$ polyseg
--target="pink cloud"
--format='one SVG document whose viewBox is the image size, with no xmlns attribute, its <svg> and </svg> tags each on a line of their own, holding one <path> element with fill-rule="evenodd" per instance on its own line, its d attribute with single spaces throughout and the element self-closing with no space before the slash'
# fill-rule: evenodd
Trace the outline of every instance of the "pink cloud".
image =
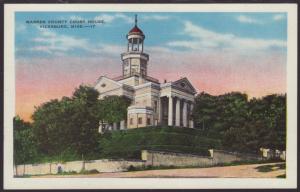
<svg viewBox="0 0 300 192">
<path fill-rule="evenodd" d="M 273 93 L 286 93 L 286 57 L 284 54 L 276 52 L 262 53 L 257 53 L 251 56 L 247 55 L 237 54 L 219 51 L 215 51 L 214 53 L 191 53 L 167 56 L 161 55 L 152 59 L 149 68 L 153 76 L 162 77 L 161 80 L 166 79 L 169 81 L 173 81 L 183 76 L 187 77 L 199 91 L 204 91 L 215 95 L 233 91 L 239 91 L 247 93 L 251 97 L 259 97 Z M 160 67 L 159 63 L 164 63 L 164 67 Z"/>
<path fill-rule="evenodd" d="M 64 58 L 60 57 L 55 59 L 34 59 L 18 60 L 16 66 L 16 113 L 25 119 L 29 121 L 35 105 L 36 106 L 51 99 L 60 98 L 63 96 L 71 96 L 75 88 L 82 84 L 92 84 L 97 80 L 99 76 L 105 74 L 113 76 L 118 76 L 121 72 L 121 64 L 111 59 L 105 58 L 88 58 L 84 59 L 80 58 Z"/>
</svg>

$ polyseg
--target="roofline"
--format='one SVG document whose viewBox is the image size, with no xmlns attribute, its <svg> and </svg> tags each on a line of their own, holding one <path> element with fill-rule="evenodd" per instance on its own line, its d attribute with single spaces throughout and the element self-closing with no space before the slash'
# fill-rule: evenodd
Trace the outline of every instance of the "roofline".
<svg viewBox="0 0 300 192">
<path fill-rule="evenodd" d="M 94 83 L 94 88 L 101 80 L 102 79 L 104 78 L 110 81 L 119 85 L 119 86 L 123 86 L 123 84 L 119 82 L 105 76 L 100 76 L 97 80 L 95 84 Z"/>
<path fill-rule="evenodd" d="M 196 89 L 194 87 L 190 82 L 187 77 L 182 77 L 184 78 L 179 78 L 181 79 L 174 81 L 176 82 L 171 82 L 175 84 L 177 82 L 184 79 L 185 80 L 187 81 L 189 85 L 193 90 L 196 94 L 197 93 Z"/>
<path fill-rule="evenodd" d="M 152 82 L 148 82 L 146 83 L 132 87 L 136 90 L 141 89 L 147 87 L 151 86 L 150 87 L 161 89 L 160 88 L 159 84 L 157 84 Z"/>
</svg>

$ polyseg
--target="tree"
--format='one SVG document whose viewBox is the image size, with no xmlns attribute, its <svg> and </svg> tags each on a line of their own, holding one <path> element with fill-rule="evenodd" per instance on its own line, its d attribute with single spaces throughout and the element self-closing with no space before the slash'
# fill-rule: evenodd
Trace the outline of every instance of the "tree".
<svg viewBox="0 0 300 192">
<path fill-rule="evenodd" d="M 195 99 L 195 106 L 193 111 L 193 115 L 195 123 L 195 127 L 204 130 L 208 130 L 212 127 L 214 122 L 216 118 L 216 114 L 217 106 L 216 97 L 215 97 L 203 92 L 200 92 Z"/>
<path fill-rule="evenodd" d="M 260 99 L 254 98 L 248 101 L 247 95 L 237 92 L 228 93 L 223 95 L 215 96 L 202 92 L 195 98 L 194 117 L 196 128 L 202 129 L 207 136 L 210 137 L 222 140 L 222 144 L 225 149 L 240 151 L 257 152 L 260 147 L 285 150 L 286 134 L 286 95 L 277 95 L 275 94 L 266 96 Z"/>
<path fill-rule="evenodd" d="M 130 99 L 127 98 L 123 96 L 106 96 L 104 99 L 99 101 L 98 106 L 98 110 L 96 111 L 100 111 L 99 115 L 100 113 L 99 119 L 100 119 L 109 123 L 119 122 L 127 118 L 127 109 L 131 102 Z"/>
<path fill-rule="evenodd" d="M 258 131 L 261 141 L 260 145 L 263 147 L 280 149 L 283 150 L 285 149 L 286 141 L 286 95 L 278 95 L 275 94 L 266 96 L 261 99 L 252 99 L 250 102 L 250 109 L 251 117 L 253 122 L 263 122 L 265 126 L 261 128 Z"/>
<path fill-rule="evenodd" d="M 98 99 L 99 95 L 98 91 L 91 87 L 82 85 L 78 88 L 77 88 L 73 94 L 72 99 L 73 114 L 68 117 L 68 119 L 72 125 L 72 132 L 71 134 L 73 138 L 72 144 L 78 153 L 85 156 L 93 154 L 97 148 L 97 144 L 99 121 L 97 108 L 99 100 Z"/>
<path fill-rule="evenodd" d="M 71 103 L 66 97 L 61 101 L 57 100 L 57 99 L 47 102 L 36 108 L 35 112 L 32 116 L 33 122 L 33 127 L 34 133 L 37 139 L 37 144 L 39 149 L 41 153 L 48 155 L 58 155 L 64 151 L 67 143 L 70 142 L 69 138 L 68 133 L 70 133 L 68 123 L 68 119 L 66 119 L 66 114 L 70 111 L 70 107 Z"/>
<path fill-rule="evenodd" d="M 22 120 L 19 116 L 16 116 L 13 120 L 14 129 L 13 134 L 14 154 L 14 161 L 15 165 L 20 164 L 24 164 L 33 161 L 37 156 L 37 152 L 36 147 L 35 138 L 33 134 L 31 124 Z"/>
<path fill-rule="evenodd" d="M 97 130 L 99 123 L 94 106 L 97 105 L 99 93 L 93 88 L 88 86 L 80 85 L 74 92 L 71 98 L 67 97 L 64 97 L 60 100 L 55 99 L 45 103 L 38 107 L 36 109 L 32 117 L 34 122 L 33 121 L 34 132 L 38 141 L 38 146 L 41 152 L 49 156 L 60 156 L 67 151 L 73 151 L 78 155 L 85 155 L 88 153 L 92 153 L 97 144 Z"/>
</svg>

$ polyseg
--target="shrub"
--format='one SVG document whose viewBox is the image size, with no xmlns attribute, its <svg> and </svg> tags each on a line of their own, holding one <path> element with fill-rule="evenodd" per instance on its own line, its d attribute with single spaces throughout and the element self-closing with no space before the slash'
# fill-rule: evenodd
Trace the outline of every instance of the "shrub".
<svg viewBox="0 0 300 192">
<path fill-rule="evenodd" d="M 136 167 L 135 167 L 132 165 L 131 164 L 128 168 L 128 171 L 136 171 L 137 170 Z"/>
</svg>

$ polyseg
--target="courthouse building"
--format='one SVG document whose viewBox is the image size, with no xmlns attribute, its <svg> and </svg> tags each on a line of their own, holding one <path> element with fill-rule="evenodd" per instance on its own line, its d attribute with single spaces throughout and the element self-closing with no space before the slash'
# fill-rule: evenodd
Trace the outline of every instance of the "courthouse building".
<svg viewBox="0 0 300 192">
<path fill-rule="evenodd" d="M 152 126 L 163 125 L 193 128 L 194 125 L 191 113 L 193 109 L 194 97 L 196 93 L 195 89 L 186 77 L 173 81 L 160 83 L 158 79 L 154 78 L 149 75 L 147 70 L 149 66 L 149 55 L 144 52 L 144 44 L 145 36 L 142 30 L 137 25 L 137 18 L 135 18 L 135 26 L 131 29 L 127 35 L 128 42 L 127 47 L 127 51 L 121 54 L 122 66 L 122 76 L 111 78 L 104 76 L 100 76 L 95 85 L 95 88 L 100 92 L 99 100 L 110 95 L 126 96 L 131 100 L 131 104 L 128 108 L 127 118 L 120 122 L 116 122 L 110 125 L 108 124 L 100 124 L 99 128 L 99 132 L 103 132 L 107 130 L 117 130 L 137 128 L 148 126 Z M 158 64 L 163 67 L 163 63 Z"/>
</svg>

